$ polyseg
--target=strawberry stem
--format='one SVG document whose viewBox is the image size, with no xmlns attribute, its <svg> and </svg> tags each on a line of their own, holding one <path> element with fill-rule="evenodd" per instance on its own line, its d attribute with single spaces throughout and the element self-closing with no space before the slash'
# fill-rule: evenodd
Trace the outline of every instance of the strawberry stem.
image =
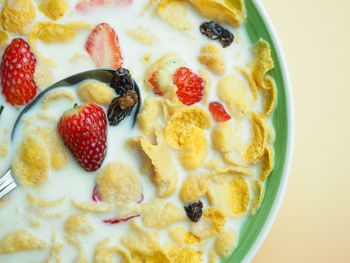
<svg viewBox="0 0 350 263">
<path fill-rule="evenodd" d="M 79 107 L 78 103 L 75 103 L 73 107 L 73 109 L 79 109 Z"/>
</svg>

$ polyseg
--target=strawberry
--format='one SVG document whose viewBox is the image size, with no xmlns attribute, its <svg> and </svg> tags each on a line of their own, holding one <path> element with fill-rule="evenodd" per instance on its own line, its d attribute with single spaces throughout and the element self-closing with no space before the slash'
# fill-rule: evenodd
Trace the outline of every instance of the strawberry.
<svg viewBox="0 0 350 263">
<path fill-rule="evenodd" d="M 86 49 L 95 65 L 98 68 L 107 68 L 116 69 L 122 67 L 123 63 L 123 60 L 119 44 L 118 37 L 114 29 L 110 27 L 107 23 L 101 23 L 95 27 L 90 34 L 86 43 Z"/>
<path fill-rule="evenodd" d="M 95 9 L 93 8 L 99 7 L 111 5 L 115 4 L 116 5 L 128 5 L 132 3 L 134 1 L 130 0 L 80 0 L 76 5 L 75 7 L 78 11 L 83 12 L 84 12 L 90 9 Z"/>
<path fill-rule="evenodd" d="M 226 111 L 224 107 L 221 103 L 217 102 L 211 102 L 209 105 L 209 110 L 212 115 L 214 120 L 217 122 L 223 122 L 227 121 L 231 119 L 231 117 Z"/>
<path fill-rule="evenodd" d="M 20 38 L 14 38 L 4 52 L 0 68 L 1 70 L 1 76 L 2 92 L 6 98 L 7 102 L 13 105 L 24 105 L 34 98 L 37 92 L 37 86 L 34 80 L 34 74 L 36 62 L 36 59 L 34 55 L 30 50 L 30 46 L 26 42 L 26 41 Z"/>
<path fill-rule="evenodd" d="M 173 75 L 173 82 L 177 87 L 178 89 L 176 93 L 180 101 L 185 105 L 189 106 L 200 101 L 203 96 L 204 80 L 199 76 L 195 74 L 189 69 L 185 67 L 181 67 L 177 69 Z"/>
<path fill-rule="evenodd" d="M 148 80 L 150 84 L 151 84 L 153 88 L 153 92 L 157 95 L 161 96 L 164 95 L 162 91 L 160 90 L 158 82 L 159 82 L 158 77 L 159 73 L 158 72 L 154 72 L 151 76 L 152 77 Z"/>
<path fill-rule="evenodd" d="M 65 112 L 61 117 L 57 125 L 58 131 L 64 142 L 80 165 L 87 171 L 95 171 L 101 166 L 106 154 L 107 146 L 106 148 L 107 128 L 107 119 L 103 109 L 93 103 L 89 103 L 79 107 L 76 103 L 73 109 Z"/>
</svg>

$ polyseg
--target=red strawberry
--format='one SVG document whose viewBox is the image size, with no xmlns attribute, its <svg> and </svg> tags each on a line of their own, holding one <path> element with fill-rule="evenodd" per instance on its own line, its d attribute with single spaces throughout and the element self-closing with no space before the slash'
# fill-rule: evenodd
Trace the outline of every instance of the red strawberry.
<svg viewBox="0 0 350 263">
<path fill-rule="evenodd" d="M 116 69 L 122 67 L 123 63 L 123 60 L 119 44 L 118 37 L 114 29 L 110 27 L 107 23 L 101 23 L 94 28 L 88 38 L 86 45 L 86 49 L 95 65 L 98 68 L 109 68 Z"/>
<path fill-rule="evenodd" d="M 212 115 L 214 120 L 217 122 L 223 122 L 227 121 L 231 119 L 231 117 L 226 111 L 224 107 L 221 103 L 217 102 L 211 102 L 209 105 L 209 110 Z"/>
<path fill-rule="evenodd" d="M 73 109 L 64 113 L 61 117 L 58 123 L 58 131 L 64 142 L 80 165 L 87 171 L 95 171 L 101 166 L 106 154 L 107 124 L 107 119 L 103 109 L 93 103 L 89 103 L 80 107 L 76 104 Z"/>
<path fill-rule="evenodd" d="M 179 67 L 173 75 L 173 81 L 175 85 L 176 85 L 178 89 L 176 93 L 180 101 L 184 104 L 189 106 L 200 101 L 203 96 L 204 80 L 199 76 L 195 74 L 189 69 L 185 67 Z"/>
<path fill-rule="evenodd" d="M 99 7 L 116 4 L 117 5 L 127 5 L 132 3 L 132 0 L 81 0 L 76 4 L 75 8 L 79 11 L 84 12 L 90 9 L 97 8 L 95 7 Z"/>
<path fill-rule="evenodd" d="M 13 105 L 23 105 L 27 104 L 30 100 L 34 98 L 37 92 L 37 87 L 33 75 L 35 70 L 36 60 L 35 56 L 30 50 L 30 46 L 23 39 L 19 38 L 15 38 L 6 49 L 3 55 L 1 66 L 1 76 L 2 92 L 5 96 L 8 102 Z"/>
<path fill-rule="evenodd" d="M 158 72 L 154 72 L 149 80 L 148 80 L 151 85 L 152 85 L 153 89 L 153 91 L 156 95 L 160 95 L 160 96 L 164 95 L 162 91 L 160 89 L 158 83 L 158 74 L 159 74 Z"/>
</svg>

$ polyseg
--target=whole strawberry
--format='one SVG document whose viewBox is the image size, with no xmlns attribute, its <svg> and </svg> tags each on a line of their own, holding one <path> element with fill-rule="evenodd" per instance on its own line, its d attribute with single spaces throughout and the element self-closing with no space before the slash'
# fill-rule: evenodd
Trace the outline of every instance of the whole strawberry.
<svg viewBox="0 0 350 263">
<path fill-rule="evenodd" d="M 1 78 L 2 92 L 6 98 L 7 102 L 13 105 L 24 105 L 34 98 L 37 92 L 37 87 L 34 78 L 34 74 L 36 62 L 36 59 L 34 55 L 30 50 L 30 46 L 26 42 L 26 41 L 20 38 L 14 38 L 6 49 L 3 55 L 0 68 L 1 72 Z"/>
<path fill-rule="evenodd" d="M 65 112 L 61 117 L 58 123 L 58 131 L 64 142 L 80 165 L 87 171 L 94 171 L 100 168 L 105 157 L 107 148 L 106 144 L 107 140 L 107 119 L 103 109 L 93 103 L 89 103 L 79 107 L 76 103 L 73 109 Z"/>
</svg>

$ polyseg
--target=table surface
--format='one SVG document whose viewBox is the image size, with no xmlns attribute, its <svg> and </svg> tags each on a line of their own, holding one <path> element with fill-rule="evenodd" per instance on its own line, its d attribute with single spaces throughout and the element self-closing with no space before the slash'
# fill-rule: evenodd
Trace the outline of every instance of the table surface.
<svg viewBox="0 0 350 263">
<path fill-rule="evenodd" d="M 279 35 L 286 57 L 292 82 L 295 110 L 295 145 L 291 175 L 284 201 L 274 224 L 267 238 L 252 263 L 303 263 L 350 262 L 349 242 L 350 236 L 350 174 L 349 170 L 350 158 L 350 114 L 349 105 L 350 89 L 349 85 L 350 73 L 350 28 L 350 0 L 261 0 L 267 11 Z"/>
</svg>

